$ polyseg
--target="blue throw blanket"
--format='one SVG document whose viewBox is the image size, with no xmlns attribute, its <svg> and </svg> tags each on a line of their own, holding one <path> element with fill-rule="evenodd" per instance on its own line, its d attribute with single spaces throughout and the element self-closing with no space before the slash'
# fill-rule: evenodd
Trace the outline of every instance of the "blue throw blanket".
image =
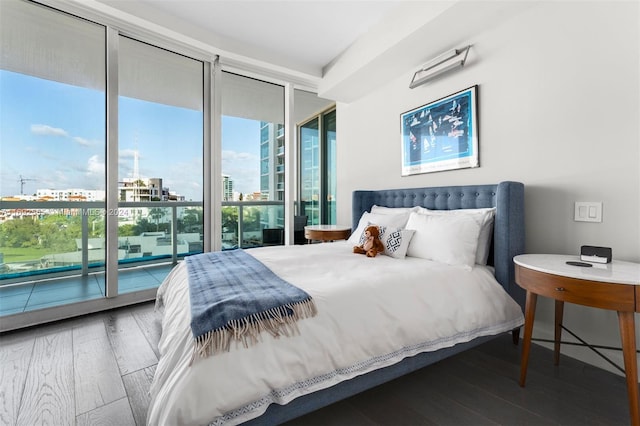
<svg viewBox="0 0 640 426">
<path fill-rule="evenodd" d="M 311 297 L 307 293 L 283 280 L 258 260 L 242 250 L 213 252 L 185 257 L 188 273 L 191 309 L 191 326 L 196 345 L 194 357 L 205 357 L 221 351 L 228 351 L 232 340 L 241 341 L 245 347 L 258 341 L 258 335 L 264 330 L 276 337 L 293 334 L 298 331 L 294 321 L 316 315 L 316 309 Z"/>
</svg>

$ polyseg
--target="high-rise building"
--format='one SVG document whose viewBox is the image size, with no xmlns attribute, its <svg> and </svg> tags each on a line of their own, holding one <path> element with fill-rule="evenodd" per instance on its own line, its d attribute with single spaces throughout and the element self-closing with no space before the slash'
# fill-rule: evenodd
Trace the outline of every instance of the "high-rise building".
<svg viewBox="0 0 640 426">
<path fill-rule="evenodd" d="M 262 201 L 284 201 L 285 179 L 285 164 L 284 125 L 266 122 L 260 122 L 260 192 Z M 265 228 L 284 227 L 284 209 L 276 209 L 272 215 L 267 212 L 261 217 L 260 224 Z"/>
<path fill-rule="evenodd" d="M 222 201 L 233 201 L 233 180 L 231 179 L 229 175 L 222 175 Z"/>
<path fill-rule="evenodd" d="M 285 152 L 284 139 L 284 126 L 281 124 L 277 124 L 266 122 L 260 122 L 260 190 L 262 200 L 277 201 L 284 201 L 285 179 L 285 171 L 284 156 Z"/>
</svg>

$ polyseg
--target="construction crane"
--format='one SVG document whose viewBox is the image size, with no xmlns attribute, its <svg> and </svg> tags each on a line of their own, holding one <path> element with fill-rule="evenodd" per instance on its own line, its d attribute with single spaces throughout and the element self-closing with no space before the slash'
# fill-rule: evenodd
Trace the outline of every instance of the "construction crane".
<svg viewBox="0 0 640 426">
<path fill-rule="evenodd" d="M 33 181 L 37 180 L 35 179 L 26 178 L 21 175 L 19 175 L 18 183 L 19 181 L 20 183 L 20 195 L 24 195 L 24 184 L 28 181 Z"/>
</svg>

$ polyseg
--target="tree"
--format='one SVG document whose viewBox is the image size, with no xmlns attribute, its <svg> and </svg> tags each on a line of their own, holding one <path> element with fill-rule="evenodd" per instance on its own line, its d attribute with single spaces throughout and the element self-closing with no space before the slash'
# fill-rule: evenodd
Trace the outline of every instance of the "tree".
<svg viewBox="0 0 640 426">
<path fill-rule="evenodd" d="M 40 245 L 44 248 L 52 249 L 59 252 L 75 251 L 79 248 L 76 243 L 76 239 L 82 239 L 82 218 L 79 214 L 74 216 L 67 214 L 50 214 L 41 219 L 40 224 Z"/>
<path fill-rule="evenodd" d="M 122 237 L 127 236 L 134 236 L 138 235 L 136 232 L 136 225 L 130 224 L 122 224 L 124 225 L 119 225 L 118 230 L 118 235 Z"/>
<path fill-rule="evenodd" d="M 159 221 L 164 217 L 166 213 L 164 208 L 162 208 L 154 207 L 149 210 L 148 216 L 155 220 L 156 226 L 156 231 L 158 231 L 159 227 Z"/>
<path fill-rule="evenodd" d="M 200 211 L 197 209 L 187 209 L 181 221 L 181 227 L 184 232 L 191 232 L 198 231 L 198 232 L 202 230 L 202 221 L 200 218 Z"/>
<path fill-rule="evenodd" d="M 243 210 L 243 231 L 257 231 L 261 229 L 260 222 L 261 212 L 259 207 L 245 207 Z"/>
<path fill-rule="evenodd" d="M 7 221 L 0 226 L 1 232 L 0 231 L 1 242 L 3 246 L 15 248 L 23 248 L 39 246 L 40 224 L 35 217 L 22 217 Z"/>
<path fill-rule="evenodd" d="M 224 232 L 237 232 L 238 226 L 238 208 L 233 206 L 226 206 L 221 208 L 222 222 L 222 228 Z"/>
</svg>

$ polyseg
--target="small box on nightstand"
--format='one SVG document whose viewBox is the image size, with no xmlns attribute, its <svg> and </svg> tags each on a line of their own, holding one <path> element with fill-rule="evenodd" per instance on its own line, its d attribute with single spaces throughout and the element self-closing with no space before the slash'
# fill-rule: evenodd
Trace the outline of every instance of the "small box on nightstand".
<svg viewBox="0 0 640 426">
<path fill-rule="evenodd" d="M 587 246 L 586 245 L 581 247 L 581 251 L 580 258 L 582 261 L 594 263 L 610 263 L 612 260 L 612 249 L 609 247 Z"/>
</svg>

